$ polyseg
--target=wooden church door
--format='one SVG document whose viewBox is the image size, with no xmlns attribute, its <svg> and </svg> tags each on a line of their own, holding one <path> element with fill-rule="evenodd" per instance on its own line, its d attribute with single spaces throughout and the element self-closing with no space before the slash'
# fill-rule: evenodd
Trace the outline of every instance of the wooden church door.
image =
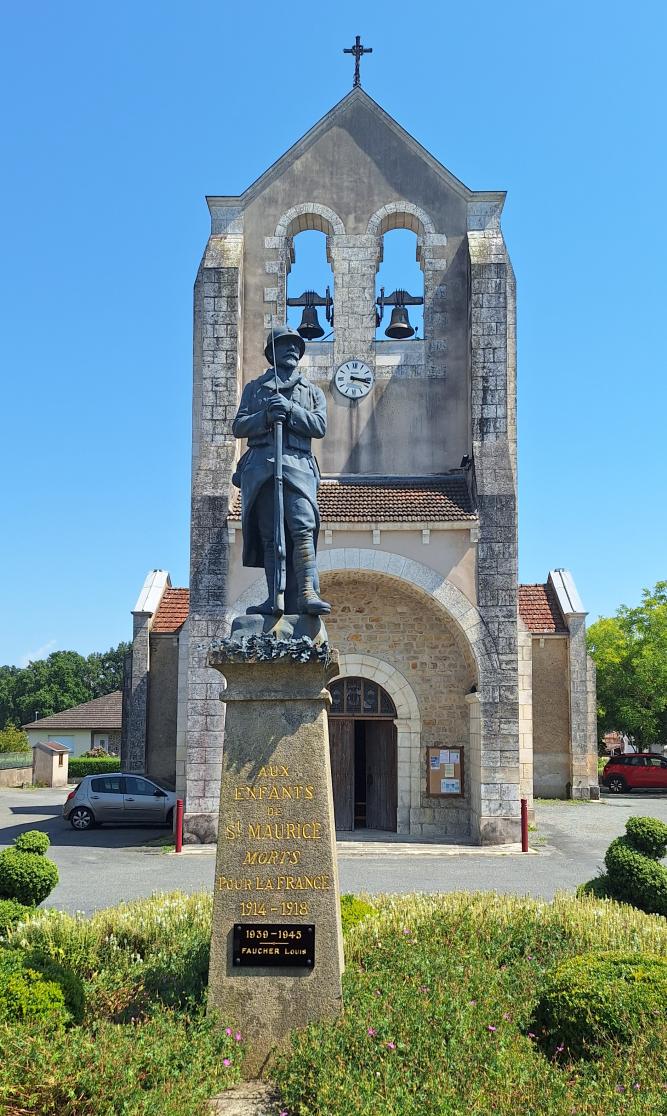
<svg viewBox="0 0 667 1116">
<path fill-rule="evenodd" d="M 354 830 L 355 759 L 354 746 L 354 722 L 353 718 L 330 717 L 329 722 L 329 738 L 335 820 L 336 830 Z"/>
<path fill-rule="evenodd" d="M 381 720 L 374 721 L 368 720 L 365 724 L 366 777 L 366 827 L 372 829 L 396 831 L 397 827 L 397 748 L 395 727 L 391 721 Z"/>
</svg>

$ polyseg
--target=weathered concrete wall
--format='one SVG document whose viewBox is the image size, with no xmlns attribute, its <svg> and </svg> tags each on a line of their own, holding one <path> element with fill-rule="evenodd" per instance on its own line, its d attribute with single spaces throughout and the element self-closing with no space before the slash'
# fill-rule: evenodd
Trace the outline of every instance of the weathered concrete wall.
<svg viewBox="0 0 667 1116">
<path fill-rule="evenodd" d="M 570 780 L 570 714 L 568 641 L 566 636 L 545 638 L 541 647 L 539 638 L 533 639 L 533 726 L 534 792 L 537 797 L 567 797 Z"/>
<path fill-rule="evenodd" d="M 468 402 L 469 394 L 467 315 L 468 259 L 466 248 L 466 202 L 461 191 L 449 186 L 435 168 L 423 159 L 360 96 L 280 176 L 270 179 L 245 210 L 244 335 L 246 339 L 243 378 L 250 379 L 264 369 L 263 342 L 269 312 L 281 318 L 285 269 L 289 270 L 289 247 L 274 236 L 282 216 L 303 203 L 319 203 L 339 220 L 316 224 L 329 234 L 328 248 L 334 274 L 335 340 L 329 347 L 317 346 L 326 363 L 311 371 L 327 395 L 329 422 L 327 439 L 317 452 L 323 472 L 415 474 L 437 472 L 459 465 L 462 456 L 470 451 Z M 378 361 L 373 314 L 376 274 L 381 259 L 383 231 L 396 226 L 387 211 L 371 224 L 374 215 L 395 204 L 424 211 L 430 220 L 428 230 L 415 219 L 410 227 L 419 231 L 427 301 L 424 320 L 425 340 L 403 343 L 404 358 L 393 367 Z M 377 373 L 376 386 L 366 399 L 352 404 L 328 384 L 333 371 L 342 361 L 355 356 L 365 360 Z M 286 229 L 287 236 L 305 226 L 297 220 Z M 416 376 L 413 365 L 422 367 Z"/>
<path fill-rule="evenodd" d="M 20 768 L 4 769 L 0 769 L 0 787 L 11 788 L 20 787 L 26 784 L 31 784 L 32 780 L 32 767 L 30 763 L 28 766 Z"/>
<path fill-rule="evenodd" d="M 399 746 L 398 771 L 399 811 L 409 809 L 409 832 L 425 836 L 448 835 L 469 836 L 471 779 L 468 763 L 469 717 L 466 696 L 477 678 L 471 653 L 453 623 L 417 592 L 391 578 L 376 575 L 372 580 L 361 572 L 323 573 L 322 588 L 332 606 L 331 618 L 327 618 L 327 629 L 331 644 L 344 656 L 350 654 L 378 658 L 399 673 L 399 686 L 405 678 L 417 698 L 422 734 L 414 734 L 404 753 Z M 426 748 L 433 745 L 464 748 L 464 798 L 430 798 L 426 792 Z"/>
<path fill-rule="evenodd" d="M 150 712 L 146 748 L 146 774 L 157 779 L 162 779 L 173 785 L 175 777 L 178 679 L 178 635 L 156 634 L 150 635 L 150 665 L 149 696 Z"/>
</svg>

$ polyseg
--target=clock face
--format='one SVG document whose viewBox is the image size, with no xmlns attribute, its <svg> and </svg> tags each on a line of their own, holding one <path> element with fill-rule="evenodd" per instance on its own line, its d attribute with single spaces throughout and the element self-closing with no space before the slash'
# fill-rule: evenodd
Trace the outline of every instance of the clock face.
<svg viewBox="0 0 667 1116">
<path fill-rule="evenodd" d="M 340 365 L 335 374 L 334 381 L 337 388 L 347 399 L 360 399 L 369 394 L 374 382 L 373 372 L 367 364 L 359 360 L 351 359 Z"/>
</svg>

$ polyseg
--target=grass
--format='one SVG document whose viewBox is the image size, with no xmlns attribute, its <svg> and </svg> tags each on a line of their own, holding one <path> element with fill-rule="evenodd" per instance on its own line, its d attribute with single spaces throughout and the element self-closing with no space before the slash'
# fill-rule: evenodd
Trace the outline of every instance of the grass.
<svg viewBox="0 0 667 1116">
<path fill-rule="evenodd" d="M 645 950 L 667 958 L 667 920 L 610 902 L 559 895 L 552 903 L 487 893 L 375 897 L 346 906 L 345 1016 L 333 1023 L 314 1025 L 293 1035 L 289 1049 L 278 1056 L 270 1071 L 288 1116 L 604 1116 L 667 1115 L 667 1014 L 662 1015 L 630 1046 L 610 1046 L 598 1061 L 571 1061 L 555 1050 L 543 1050 L 531 1034 L 531 1018 L 548 969 L 561 960 L 592 949 Z M 0 1027 L 0 1110 L 6 1116 L 205 1116 L 207 1100 L 241 1077 L 244 1042 L 234 1020 L 223 1019 L 217 1029 L 204 1014 L 211 919 L 211 896 L 173 893 L 121 905 L 87 917 L 44 910 L 8 934 L 0 946 L 44 953 L 80 973 L 88 996 L 83 1024 L 65 1031 L 24 1024 Z"/>
<path fill-rule="evenodd" d="M 205 1005 L 211 918 L 211 896 L 170 894 L 102 910 L 89 918 L 51 910 L 42 912 L 7 934 L 0 947 L 45 954 L 79 974 L 85 984 L 86 1004 L 83 1024 L 67 1030 L 29 1022 L 0 1026 L 0 1111 L 6 1116 L 190 1116 L 204 1112 L 206 1099 L 240 1079 L 243 1044 L 241 1033 L 229 1025 L 231 1021 L 206 1018 Z"/>
<path fill-rule="evenodd" d="M 344 1017 L 336 1024 L 316 1025 L 292 1037 L 291 1051 L 279 1058 L 273 1072 L 289 1116 L 517 1116 L 552 1116 L 667 1113 L 667 1017 L 663 1016 L 630 1049 L 610 1048 L 599 1062 L 563 1062 L 556 1053 L 545 1055 L 531 1036 L 531 1018 L 545 970 L 557 960 L 591 948 L 644 949 L 667 956 L 667 922 L 613 903 L 587 902 L 561 896 L 550 904 L 487 893 L 385 898 L 378 902 L 379 916 L 358 926 L 348 938 Z"/>
</svg>

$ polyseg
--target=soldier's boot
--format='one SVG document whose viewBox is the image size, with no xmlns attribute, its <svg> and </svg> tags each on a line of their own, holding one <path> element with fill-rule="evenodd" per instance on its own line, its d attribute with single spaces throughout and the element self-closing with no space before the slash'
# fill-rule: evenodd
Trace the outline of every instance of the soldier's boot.
<svg viewBox="0 0 667 1116">
<path fill-rule="evenodd" d="M 317 615 L 325 614 L 331 612 L 331 605 L 319 597 L 318 590 L 319 586 L 312 533 L 308 531 L 299 533 L 294 537 L 293 558 L 298 590 L 298 601 L 297 606 L 300 614 Z"/>
<path fill-rule="evenodd" d="M 273 602 L 274 586 L 275 557 L 272 543 L 265 549 L 264 556 L 264 566 L 267 584 L 268 594 L 267 599 L 258 605 L 247 607 L 246 614 L 252 615 L 257 614 L 270 616 L 275 614 Z"/>
</svg>

